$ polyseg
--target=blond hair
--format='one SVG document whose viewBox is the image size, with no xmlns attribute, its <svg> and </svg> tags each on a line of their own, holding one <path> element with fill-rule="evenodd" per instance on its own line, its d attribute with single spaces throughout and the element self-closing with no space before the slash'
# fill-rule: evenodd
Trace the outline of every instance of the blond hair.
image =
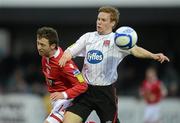
<svg viewBox="0 0 180 123">
<path fill-rule="evenodd" d="M 110 22 L 115 21 L 115 24 L 113 28 L 115 28 L 117 25 L 119 21 L 119 17 L 120 13 L 119 13 L 118 9 L 114 8 L 116 7 L 105 6 L 104 7 L 100 7 L 98 11 L 100 13 L 101 12 L 110 13 L 110 19 L 112 21 Z"/>
</svg>

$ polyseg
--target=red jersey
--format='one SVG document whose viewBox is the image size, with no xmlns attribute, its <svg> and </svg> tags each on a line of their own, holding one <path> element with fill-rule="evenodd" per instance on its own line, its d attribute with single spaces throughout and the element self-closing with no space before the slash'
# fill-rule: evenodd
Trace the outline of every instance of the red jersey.
<svg viewBox="0 0 180 123">
<path fill-rule="evenodd" d="M 60 67 L 58 63 L 58 62 L 61 57 L 63 53 L 62 49 L 59 46 L 58 49 L 53 56 L 53 57 L 48 58 L 46 57 L 42 57 L 42 70 L 44 74 L 46 79 L 46 83 L 48 88 L 48 90 L 50 93 L 57 92 L 64 92 L 67 94 L 68 98 L 73 98 L 77 96 L 86 91 L 88 86 L 84 79 L 83 78 L 81 73 L 77 67 L 72 60 L 66 63 L 67 64 L 63 67 Z"/>
<path fill-rule="evenodd" d="M 157 103 L 159 102 L 162 96 L 161 91 L 162 91 L 161 88 L 161 81 L 158 80 L 154 82 L 149 82 L 146 80 L 144 80 L 142 85 L 141 88 L 141 92 L 145 100 L 148 104 L 152 104 Z"/>
</svg>

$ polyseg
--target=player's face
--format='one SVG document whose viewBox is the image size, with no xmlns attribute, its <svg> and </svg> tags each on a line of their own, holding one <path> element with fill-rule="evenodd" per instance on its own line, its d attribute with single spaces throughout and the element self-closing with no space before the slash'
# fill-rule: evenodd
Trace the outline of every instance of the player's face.
<svg viewBox="0 0 180 123">
<path fill-rule="evenodd" d="M 40 38 L 42 39 L 37 38 L 37 47 L 39 54 L 39 55 L 49 57 L 52 50 L 51 46 L 49 44 L 49 40 L 45 38 Z"/>
<path fill-rule="evenodd" d="M 110 17 L 110 13 L 100 12 L 98 15 L 96 23 L 96 30 L 97 30 L 99 34 L 107 34 L 112 32 L 113 27 L 115 23 L 113 22 L 111 22 Z"/>
<path fill-rule="evenodd" d="M 155 82 L 157 79 L 156 71 L 152 69 L 148 69 L 146 72 L 146 77 L 149 82 Z"/>
</svg>

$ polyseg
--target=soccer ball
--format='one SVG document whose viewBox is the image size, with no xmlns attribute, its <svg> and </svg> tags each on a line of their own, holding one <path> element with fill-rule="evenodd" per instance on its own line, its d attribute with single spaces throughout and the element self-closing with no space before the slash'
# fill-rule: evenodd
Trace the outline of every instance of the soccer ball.
<svg viewBox="0 0 180 123">
<path fill-rule="evenodd" d="M 114 40 L 116 45 L 120 48 L 124 50 L 127 50 L 133 47 L 134 47 L 137 42 L 138 38 L 136 31 L 132 28 L 127 26 L 123 26 L 119 28 L 118 28 L 115 33 L 115 38 Z"/>
</svg>

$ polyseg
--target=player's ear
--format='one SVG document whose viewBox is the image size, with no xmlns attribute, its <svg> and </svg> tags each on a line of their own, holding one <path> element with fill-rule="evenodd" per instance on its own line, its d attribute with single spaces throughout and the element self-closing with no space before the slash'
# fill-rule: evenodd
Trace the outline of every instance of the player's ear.
<svg viewBox="0 0 180 123">
<path fill-rule="evenodd" d="M 116 23 L 114 22 L 116 21 L 112 21 L 111 23 L 112 27 L 114 27 Z"/>
<path fill-rule="evenodd" d="M 56 48 L 56 44 L 52 44 L 50 47 L 52 48 L 50 49 L 55 49 Z"/>
</svg>

